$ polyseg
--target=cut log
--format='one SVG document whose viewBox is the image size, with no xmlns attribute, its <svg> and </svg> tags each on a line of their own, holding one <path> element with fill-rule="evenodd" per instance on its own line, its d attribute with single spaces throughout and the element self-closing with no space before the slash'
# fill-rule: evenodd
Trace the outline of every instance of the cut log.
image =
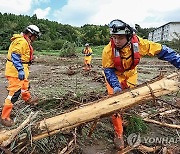
<svg viewBox="0 0 180 154">
<path fill-rule="evenodd" d="M 99 118 L 107 116 L 118 111 L 118 110 L 127 108 L 156 98 L 157 97 L 171 93 L 179 90 L 180 83 L 178 82 L 179 74 L 175 73 L 171 75 L 170 76 L 159 79 L 155 79 L 148 83 L 129 90 L 113 96 L 104 98 L 100 100 L 81 107 L 73 111 L 63 114 L 47 119 L 37 122 L 36 127 L 32 130 L 37 130 L 38 134 L 33 134 L 33 141 L 38 140 L 40 139 L 59 132 L 65 130 L 75 127 L 81 124 L 89 122 Z M 0 132 L 0 143 L 2 143 L 2 141 L 7 140 L 13 131 L 14 130 L 10 130 L 12 131 Z"/>
</svg>

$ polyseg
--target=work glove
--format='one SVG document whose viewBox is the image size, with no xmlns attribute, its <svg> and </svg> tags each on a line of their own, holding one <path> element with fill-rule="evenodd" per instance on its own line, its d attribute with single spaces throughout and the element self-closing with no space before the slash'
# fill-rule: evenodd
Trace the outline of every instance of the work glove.
<svg viewBox="0 0 180 154">
<path fill-rule="evenodd" d="M 115 94 L 122 91 L 122 89 L 118 87 L 114 87 L 113 90 L 114 94 Z"/>
<path fill-rule="evenodd" d="M 18 77 L 20 80 L 24 80 L 25 77 L 24 68 L 21 61 L 21 55 L 16 53 L 12 53 L 11 57 L 13 64 L 14 65 L 18 72 Z"/>
<path fill-rule="evenodd" d="M 24 70 L 19 70 L 18 73 L 18 77 L 20 80 L 24 80 L 25 79 L 25 75 Z"/>
</svg>

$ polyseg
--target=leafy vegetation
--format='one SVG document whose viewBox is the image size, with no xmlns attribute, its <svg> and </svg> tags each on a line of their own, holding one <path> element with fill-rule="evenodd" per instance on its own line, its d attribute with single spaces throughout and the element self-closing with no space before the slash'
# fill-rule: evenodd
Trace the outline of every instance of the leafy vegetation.
<svg viewBox="0 0 180 154">
<path fill-rule="evenodd" d="M 71 57 L 76 56 L 76 44 L 75 43 L 71 43 L 67 41 L 63 44 L 63 45 L 60 51 L 60 56 L 63 57 Z"/>
<path fill-rule="evenodd" d="M 131 135 L 129 134 L 136 133 L 143 133 L 147 132 L 148 128 L 148 127 L 142 119 L 142 118 L 135 115 L 132 115 L 127 117 L 128 125 L 125 130 L 126 132 L 126 134 Z"/>
<path fill-rule="evenodd" d="M 83 48 L 84 44 L 88 42 L 92 48 L 94 52 L 92 54 L 100 56 L 104 45 L 108 44 L 110 36 L 109 32 L 108 25 L 94 25 L 86 24 L 81 27 L 75 27 L 66 24 L 64 25 L 60 23 L 54 21 L 50 21 L 46 19 L 37 19 L 36 15 L 31 16 L 17 15 L 4 13 L 4 14 L 0 13 L 0 50 L 8 50 L 10 43 L 10 39 L 14 33 L 21 33 L 25 27 L 31 24 L 35 24 L 41 29 L 42 35 L 39 40 L 35 41 L 33 44 L 34 49 L 38 51 L 43 54 L 52 55 L 56 55 L 65 56 L 69 53 L 70 55 L 75 54 L 67 52 L 67 51 L 71 44 L 72 48 L 81 49 Z M 137 34 L 141 37 L 147 39 L 149 32 L 155 28 L 142 28 L 137 23 L 135 26 L 137 30 Z M 180 34 L 176 34 L 177 37 L 172 40 L 174 41 L 168 42 L 159 42 L 167 45 L 178 50 L 180 49 Z M 66 48 L 66 51 L 62 50 L 62 48 Z M 71 51 L 72 52 L 82 52 L 80 51 Z M 68 43 L 68 48 L 65 47 Z"/>
<path fill-rule="evenodd" d="M 31 24 L 33 24 L 37 25 L 40 29 L 42 33 L 42 35 L 39 40 L 35 41 L 33 45 L 35 49 L 39 51 L 44 50 L 49 50 L 47 51 L 56 50 L 61 50 L 65 42 L 75 43 L 76 46 L 80 47 L 84 46 L 84 44 L 88 42 L 92 46 L 96 46 L 108 44 L 110 35 L 109 32 L 108 25 L 93 25 L 87 24 L 81 27 L 74 27 L 70 25 L 64 25 L 60 23 L 43 19 L 37 19 L 36 15 L 31 16 L 17 15 L 4 13 L 4 14 L 0 13 L 0 50 L 7 50 L 10 44 L 10 38 L 11 38 L 13 34 L 22 32 L 25 27 Z M 148 37 L 148 33 L 147 29 L 140 28 L 140 26 L 139 25 L 138 32 L 139 30 L 138 35 L 146 37 Z"/>
<path fill-rule="evenodd" d="M 180 33 L 178 33 L 174 32 L 175 37 L 174 37 L 172 41 L 163 41 L 158 43 L 160 43 L 168 46 L 174 49 L 178 52 L 180 53 Z"/>
<path fill-rule="evenodd" d="M 156 28 L 141 28 L 140 25 L 136 24 L 135 23 L 135 27 L 137 31 L 137 33 L 138 35 L 145 39 L 148 39 L 148 36 L 149 32 L 150 32 L 154 29 Z"/>
<path fill-rule="evenodd" d="M 87 42 L 91 44 L 89 45 L 98 45 L 107 44 L 109 40 L 109 33 L 108 26 L 85 25 L 81 27 L 74 27 L 70 25 L 64 25 L 60 23 L 43 19 L 37 19 L 36 15 L 31 16 L 33 17 L 27 16 L 10 14 L 4 13 L 5 14 L 0 13 L 0 23 L 1 21 L 0 30 L 0 50 L 7 50 L 10 44 L 10 39 L 14 33 L 21 33 L 25 27 L 31 24 L 33 24 L 37 25 L 40 29 L 42 33 L 42 35 L 40 39 L 33 43 L 34 49 L 39 51 L 42 50 L 61 50 L 65 42 L 75 43 L 77 47 L 78 46 L 82 46 Z"/>
</svg>

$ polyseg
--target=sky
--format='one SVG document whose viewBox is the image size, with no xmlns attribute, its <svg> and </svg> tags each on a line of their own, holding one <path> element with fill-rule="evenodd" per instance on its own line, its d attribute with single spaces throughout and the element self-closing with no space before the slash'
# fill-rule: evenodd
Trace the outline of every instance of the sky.
<svg viewBox="0 0 180 154">
<path fill-rule="evenodd" d="M 142 28 L 159 27 L 169 22 L 180 22 L 180 0 L 149 0 L 151 1 L 143 0 L 84 0 L 1 0 L 0 7 L 0 13 L 10 13 L 18 15 L 27 15 L 31 16 L 36 14 L 39 19 L 47 19 L 51 21 L 56 21 L 63 24 L 67 24 L 80 27 L 86 24 L 102 25 L 109 24 L 110 20 L 119 19 L 124 21 L 132 26 L 135 24 L 139 24 Z"/>
</svg>

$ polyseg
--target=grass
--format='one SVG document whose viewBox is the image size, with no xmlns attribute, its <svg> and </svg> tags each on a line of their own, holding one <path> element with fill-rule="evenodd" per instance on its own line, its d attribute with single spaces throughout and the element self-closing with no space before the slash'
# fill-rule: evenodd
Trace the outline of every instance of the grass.
<svg viewBox="0 0 180 154">
<path fill-rule="evenodd" d="M 60 50 L 45 50 L 37 51 L 35 50 L 34 54 L 37 55 L 46 55 L 55 56 L 59 56 L 60 54 Z M 101 57 L 104 46 L 103 45 L 101 46 L 93 46 L 91 47 L 93 51 L 93 55 L 97 57 Z M 77 55 L 81 55 L 83 53 L 81 53 L 84 48 L 85 47 L 76 47 L 76 51 Z M 0 50 L 0 54 L 7 54 L 7 50 Z"/>
<path fill-rule="evenodd" d="M 0 50 L 0 54 L 7 54 L 7 50 Z"/>
<path fill-rule="evenodd" d="M 100 57 L 101 57 L 104 46 L 103 45 L 101 46 L 91 46 L 91 48 L 93 52 L 93 56 Z M 76 53 L 81 55 L 81 53 L 84 48 L 85 47 L 77 47 L 76 49 Z"/>
<path fill-rule="evenodd" d="M 35 51 L 34 54 L 37 55 L 46 55 L 55 56 L 59 56 L 60 50 L 43 50 L 39 51 Z"/>
</svg>

